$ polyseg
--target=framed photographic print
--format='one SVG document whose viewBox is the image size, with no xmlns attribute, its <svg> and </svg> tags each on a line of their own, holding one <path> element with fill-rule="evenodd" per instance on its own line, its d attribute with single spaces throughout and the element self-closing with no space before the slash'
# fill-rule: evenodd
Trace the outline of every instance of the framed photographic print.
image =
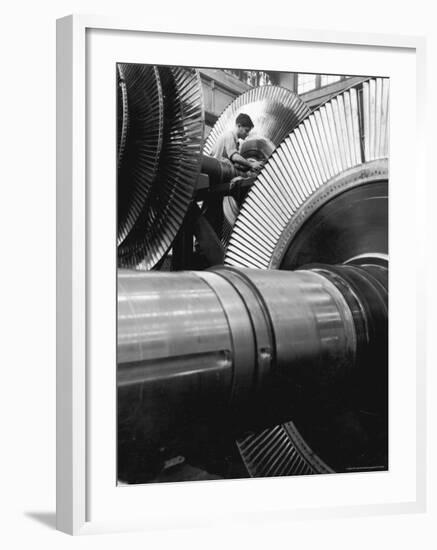
<svg viewBox="0 0 437 550">
<path fill-rule="evenodd" d="M 72 16 L 58 21 L 58 214 L 57 499 L 58 529 L 74 534 L 120 529 L 209 524 L 233 521 L 423 510 L 425 501 L 424 370 L 416 314 L 419 303 L 414 274 L 405 271 L 405 249 L 420 251 L 417 226 L 403 220 L 411 198 L 421 193 L 421 110 L 418 84 L 423 76 L 423 42 L 417 38 L 331 34 L 242 28 L 224 36 L 222 29 L 168 29 L 115 20 Z"/>
</svg>

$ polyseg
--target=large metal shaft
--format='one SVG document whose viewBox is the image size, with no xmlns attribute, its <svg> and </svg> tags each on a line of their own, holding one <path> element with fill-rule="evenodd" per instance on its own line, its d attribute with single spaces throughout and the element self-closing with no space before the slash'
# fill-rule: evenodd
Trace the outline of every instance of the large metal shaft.
<svg viewBox="0 0 437 550">
<path fill-rule="evenodd" d="M 209 176 L 212 187 L 231 181 L 232 179 L 241 174 L 231 162 L 206 155 L 202 155 L 201 162 L 201 171 Z"/>
<path fill-rule="evenodd" d="M 118 278 L 118 406 L 120 434 L 126 428 L 128 437 L 145 438 L 152 444 L 161 443 L 188 424 L 222 414 L 234 416 L 237 423 L 248 422 L 248 411 L 255 411 L 272 385 L 280 383 L 289 388 L 303 387 L 309 395 L 322 395 L 328 400 L 331 392 L 362 370 L 364 356 L 367 364 L 386 350 L 387 330 L 387 269 L 381 265 L 363 266 L 320 266 L 298 272 L 225 268 L 205 272 L 159 273 L 120 271 Z M 374 372 L 369 368 L 371 383 L 381 388 L 385 386 L 384 371 Z"/>
</svg>

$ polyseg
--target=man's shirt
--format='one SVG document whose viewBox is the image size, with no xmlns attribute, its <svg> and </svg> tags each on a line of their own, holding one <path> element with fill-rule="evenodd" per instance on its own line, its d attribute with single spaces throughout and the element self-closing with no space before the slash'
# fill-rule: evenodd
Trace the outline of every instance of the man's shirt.
<svg viewBox="0 0 437 550">
<path fill-rule="evenodd" d="M 238 152 L 239 147 L 239 143 L 237 138 L 231 129 L 220 136 L 212 150 L 211 155 L 212 156 L 218 159 L 225 159 L 232 160 L 232 155 Z"/>
</svg>

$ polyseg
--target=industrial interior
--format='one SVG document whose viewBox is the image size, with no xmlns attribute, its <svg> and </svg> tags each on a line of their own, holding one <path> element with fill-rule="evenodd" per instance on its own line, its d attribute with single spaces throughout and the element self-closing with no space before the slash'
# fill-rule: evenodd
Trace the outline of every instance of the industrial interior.
<svg viewBox="0 0 437 550">
<path fill-rule="evenodd" d="M 117 332 L 117 480 L 121 484 L 380 471 L 388 469 L 388 209 L 389 79 L 379 78 L 159 66 L 118 63 L 117 68 L 118 311 Z M 237 115 L 248 114 L 254 126 L 237 151 L 254 169 L 216 157 L 214 149 L 220 137 L 234 128 Z"/>
</svg>

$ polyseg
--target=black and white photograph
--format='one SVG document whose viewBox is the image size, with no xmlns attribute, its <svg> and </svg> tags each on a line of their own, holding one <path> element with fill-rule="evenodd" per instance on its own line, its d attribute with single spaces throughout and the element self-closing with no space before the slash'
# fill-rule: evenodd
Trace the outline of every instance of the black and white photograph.
<svg viewBox="0 0 437 550">
<path fill-rule="evenodd" d="M 388 294 L 389 78 L 382 77 L 134 64 L 120 61 L 113 70 L 117 115 L 116 157 L 117 177 L 117 350 L 117 485 L 385 471 L 389 470 L 388 395 Z"/>
<path fill-rule="evenodd" d="M 405 10 L 393 0 L 369 0 L 356 8 L 344 0 L 304 2 L 223 0 L 213 5 L 191 0 L 158 2 L 97 0 L 58 2 L 19 0 L 3 8 L 3 207 L 3 323 L 2 538 L 5 550 L 26 549 L 104 549 L 209 550 L 249 549 L 352 550 L 436 550 L 437 490 L 435 467 L 437 460 L 437 345 L 437 294 L 434 280 L 437 190 L 434 164 L 437 121 L 437 34 L 433 3 L 420 0 Z"/>
</svg>

